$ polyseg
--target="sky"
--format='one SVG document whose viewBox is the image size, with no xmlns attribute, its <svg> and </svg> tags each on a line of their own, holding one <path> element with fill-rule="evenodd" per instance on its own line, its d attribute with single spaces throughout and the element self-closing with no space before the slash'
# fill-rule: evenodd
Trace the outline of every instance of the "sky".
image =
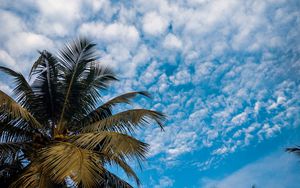
<svg viewBox="0 0 300 188">
<path fill-rule="evenodd" d="M 149 156 L 141 171 L 133 162 L 144 188 L 165 188 L 169 187 L 190 188 L 215 188 L 248 187 L 296 188 L 300 172 L 299 158 L 284 152 L 284 147 L 300 145 L 300 0 L 169 0 L 106 1 L 102 0 L 46 0 L 42 1 L 26 0 L 0 0 L 0 65 L 10 67 L 27 75 L 32 64 L 38 56 L 37 50 L 48 50 L 54 53 L 67 42 L 79 36 L 86 36 L 97 44 L 101 64 L 112 68 L 118 75 L 120 82 L 114 83 L 104 96 L 104 100 L 125 92 L 140 90 L 148 90 L 152 95 L 154 100 L 138 99 L 133 108 L 144 107 L 164 112 L 167 116 L 164 133 L 154 123 L 138 131 L 136 136 L 150 144 Z M 14 85 L 2 74 L 0 78 L 0 89 L 10 94 Z M 118 171 L 121 177 L 123 171 Z"/>
</svg>

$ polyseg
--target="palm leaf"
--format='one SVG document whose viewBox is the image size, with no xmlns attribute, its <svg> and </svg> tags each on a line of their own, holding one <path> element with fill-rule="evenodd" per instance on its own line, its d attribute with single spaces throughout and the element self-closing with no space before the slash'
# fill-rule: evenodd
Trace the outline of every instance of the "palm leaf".
<svg viewBox="0 0 300 188">
<path fill-rule="evenodd" d="M 11 188 L 35 188 L 40 187 L 38 188 L 47 187 L 51 187 L 51 182 L 48 177 L 48 174 L 46 174 L 38 163 L 31 163 L 27 168 L 23 174 L 21 174 L 19 178 L 8 187 Z"/>
<path fill-rule="evenodd" d="M 127 132 L 125 131 L 133 132 L 135 127 L 136 128 L 149 123 L 149 120 L 154 120 L 163 130 L 163 125 L 162 121 L 163 121 L 165 117 L 162 113 L 150 110 L 144 109 L 136 109 L 132 110 L 129 110 L 122 112 L 116 114 L 99 121 L 87 126 L 82 129 L 82 132 L 88 132 L 101 131 L 108 130 L 120 132 Z"/>
<path fill-rule="evenodd" d="M 66 114 L 75 114 L 68 109 L 73 105 L 74 100 L 79 98 L 71 96 L 75 96 L 82 91 L 82 85 L 80 82 L 83 75 L 90 70 L 89 67 L 97 60 L 97 56 L 95 45 L 88 40 L 84 38 L 80 38 L 72 43 L 67 44 L 64 49 L 62 49 L 58 55 L 58 59 L 62 67 L 63 74 L 64 76 L 62 81 L 64 82 L 63 85 L 65 86 L 64 91 L 64 101 L 62 109 L 58 123 L 58 127 L 61 127 L 63 123 L 63 119 L 65 119 L 65 114 L 67 110 L 69 112 Z M 64 128 L 59 128 L 62 129 Z"/>
<path fill-rule="evenodd" d="M 21 142 L 6 142 L 4 143 L 0 143 L 0 159 L 7 154 L 12 155 L 10 154 L 15 153 L 21 149 L 27 147 L 27 143 Z"/>
<path fill-rule="evenodd" d="M 37 118 L 44 123 L 48 123 L 49 118 L 53 124 L 56 122 L 60 114 L 63 101 L 63 94 L 62 96 L 59 80 L 61 76 L 60 73 L 60 66 L 55 56 L 50 53 L 46 51 L 43 51 L 38 59 L 34 64 L 31 69 L 30 76 L 36 75 L 35 79 L 32 85 L 33 90 L 36 96 L 35 105 L 35 110 L 38 117 Z"/>
<path fill-rule="evenodd" d="M 33 106 L 31 105 L 34 105 L 34 94 L 31 87 L 24 77 L 21 73 L 18 73 L 8 68 L 1 66 L 0 67 L 0 71 L 2 71 L 11 76 L 14 78 L 14 83 L 15 81 L 16 86 L 13 91 L 17 98 L 17 102 L 27 109 L 32 113 Z"/>
<path fill-rule="evenodd" d="M 79 124 L 84 125 L 92 123 L 96 121 L 103 119 L 112 115 L 112 107 L 118 104 L 123 103 L 130 104 L 131 101 L 130 100 L 138 95 L 142 95 L 150 98 L 150 94 L 147 92 L 143 91 L 140 91 L 136 92 L 130 92 L 116 97 L 110 100 L 99 107 L 93 111 L 88 114 L 90 115 L 88 115 L 81 120 Z"/>
<path fill-rule="evenodd" d="M 133 158 L 140 160 L 144 160 L 146 154 L 148 150 L 148 144 L 142 142 L 128 135 L 115 132 L 102 131 L 98 133 L 85 133 L 74 136 L 71 136 L 69 141 L 78 146 L 85 149 L 92 150 L 98 150 L 103 153 L 115 155 L 120 157 Z"/>
<path fill-rule="evenodd" d="M 108 188 L 108 187 L 121 188 L 133 188 L 130 184 L 120 178 L 114 174 L 106 170 L 105 170 L 102 175 L 102 176 L 105 181 L 101 182 L 99 186 L 99 187 L 103 187 Z"/>
<path fill-rule="evenodd" d="M 74 182 L 78 185 L 81 184 L 85 187 L 94 187 L 102 181 L 103 181 L 100 175 L 103 169 L 100 165 L 99 160 L 99 156 L 91 151 L 79 148 L 72 144 L 64 142 L 61 142 L 46 148 L 41 151 L 39 160 L 41 167 L 50 177 L 50 179 L 57 183 L 63 183 L 67 177 L 71 177 Z"/>
<path fill-rule="evenodd" d="M 71 94 L 69 100 L 72 105 L 67 109 L 72 112 L 72 119 L 70 124 L 76 123 L 86 115 L 95 109 L 96 105 L 100 99 L 101 95 L 100 96 L 100 91 L 106 89 L 111 81 L 117 80 L 113 72 L 109 69 L 94 65 L 91 65 L 87 70 L 82 79 L 78 83 L 74 85 L 73 89 L 75 89 L 76 93 Z M 80 106 L 81 108 L 76 107 Z"/>
<path fill-rule="evenodd" d="M 14 121 L 12 125 L 8 122 L 0 122 L 0 142 L 14 142 L 27 141 L 31 139 L 34 135 L 34 133 L 26 129 L 26 127 L 19 127 L 13 126 L 13 124 L 15 125 L 19 124 L 15 122 Z"/>
<path fill-rule="evenodd" d="M 24 108 L 10 97 L 0 90 L 0 111 L 2 111 L 2 113 L 7 113 L 12 117 L 16 119 L 19 119 L 17 118 L 23 119 L 30 123 L 30 126 L 35 129 L 42 128 L 42 126 L 33 116 L 33 115 Z"/>
<path fill-rule="evenodd" d="M 107 153 L 105 154 L 107 155 L 103 155 L 104 160 L 110 164 L 111 165 L 117 165 L 121 167 L 127 175 L 129 177 L 133 178 L 136 182 L 137 185 L 140 186 L 140 181 L 138 177 L 131 167 L 126 163 L 125 159 L 121 158 L 122 157 L 118 157 L 115 155 L 111 155 Z"/>
</svg>

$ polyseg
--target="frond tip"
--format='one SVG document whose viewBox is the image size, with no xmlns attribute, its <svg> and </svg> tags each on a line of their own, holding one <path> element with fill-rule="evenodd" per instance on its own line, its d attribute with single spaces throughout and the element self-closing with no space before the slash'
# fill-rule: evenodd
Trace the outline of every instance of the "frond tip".
<svg viewBox="0 0 300 188">
<path fill-rule="evenodd" d="M 295 146 L 297 147 L 286 148 L 285 151 L 287 152 L 294 153 L 299 156 L 300 156 L 300 146 Z"/>
</svg>

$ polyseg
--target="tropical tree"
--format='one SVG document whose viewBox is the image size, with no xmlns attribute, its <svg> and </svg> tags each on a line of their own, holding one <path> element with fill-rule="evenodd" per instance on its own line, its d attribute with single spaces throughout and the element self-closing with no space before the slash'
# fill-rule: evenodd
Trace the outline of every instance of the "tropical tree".
<svg viewBox="0 0 300 188">
<path fill-rule="evenodd" d="M 13 70 L 1 66 L 0 70 L 13 77 L 15 86 L 13 93 L 13 98 L 0 90 L 0 179 L 2 186 L 10 184 L 10 187 L 66 187 L 71 185 L 77 187 L 131 187 L 131 185 L 108 170 L 106 165 L 116 165 L 122 168 L 127 175 L 132 178 L 140 186 L 140 182 L 134 170 L 129 166 L 128 161 L 144 161 L 149 145 L 132 136 L 135 130 L 152 122 L 156 122 L 162 129 L 164 116 L 161 112 L 145 109 L 132 109 L 116 113 L 112 108 L 121 103 L 130 103 L 133 98 L 139 95 L 149 97 L 148 93 L 143 91 L 127 93 L 113 98 L 107 102 L 101 102 L 101 95 L 111 82 L 117 80 L 114 73 L 97 62 L 98 58 L 95 45 L 86 38 L 80 38 L 69 43 L 55 55 L 45 50 L 41 52 L 39 58 L 32 66 L 28 80 L 21 74 Z"/>
</svg>

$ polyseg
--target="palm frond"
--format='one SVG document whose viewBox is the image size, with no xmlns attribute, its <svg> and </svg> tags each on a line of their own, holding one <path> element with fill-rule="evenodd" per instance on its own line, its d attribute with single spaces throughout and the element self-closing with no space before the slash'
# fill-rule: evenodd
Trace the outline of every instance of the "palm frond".
<svg viewBox="0 0 300 188">
<path fill-rule="evenodd" d="M 140 141 L 128 135 L 115 132 L 102 131 L 98 133 L 85 133 L 74 136 L 71 136 L 69 141 L 78 146 L 79 147 L 90 150 L 97 150 L 103 153 L 111 154 L 116 156 L 129 158 L 131 159 L 144 160 L 148 150 L 148 144 Z"/>
<path fill-rule="evenodd" d="M 20 127 L 14 126 L 12 125 L 18 125 L 18 123 L 14 122 L 11 124 L 8 122 L 1 122 L 0 120 L 0 142 L 14 142 L 29 141 L 34 135 L 34 133 L 26 129 L 28 128 L 24 127 Z"/>
<path fill-rule="evenodd" d="M 107 153 L 106 152 L 104 156 L 103 154 L 104 161 L 108 162 L 111 165 L 116 165 L 120 166 L 127 175 L 129 177 L 133 178 L 138 186 L 140 186 L 140 181 L 138 177 L 131 167 L 129 166 L 124 158 L 116 156 L 117 155 L 112 155 Z"/>
<path fill-rule="evenodd" d="M 57 183 L 63 183 L 67 177 L 71 177 L 74 182 L 78 185 L 81 184 L 85 187 L 94 187 L 99 184 L 103 180 L 100 175 L 103 169 L 100 165 L 99 160 L 99 156 L 95 153 L 91 151 L 79 148 L 72 144 L 64 142 L 60 142 L 44 149 L 40 153 L 39 161 L 41 167 L 49 176 L 51 180 Z"/>
<path fill-rule="evenodd" d="M 137 92 L 130 92 L 116 97 L 110 100 L 91 112 L 81 120 L 80 120 L 79 124 L 82 125 L 84 125 L 92 123 L 103 119 L 112 115 L 112 107 L 113 107 L 118 104 L 123 103 L 129 104 L 132 102 L 129 100 L 139 95 L 145 96 L 150 98 L 151 97 L 149 93 L 145 91 L 139 91 Z"/>
<path fill-rule="evenodd" d="M 75 93 L 70 94 L 69 101 L 72 105 L 67 109 L 71 112 L 72 116 L 71 124 L 77 123 L 81 119 L 87 114 L 91 112 L 91 111 L 95 109 L 96 105 L 101 99 L 100 91 L 106 89 L 111 81 L 117 80 L 114 74 L 110 69 L 94 65 L 91 65 L 89 69 L 87 69 L 86 73 L 83 77 L 78 83 L 74 85 Z M 76 107 L 80 106 L 81 108 Z M 71 118 L 66 118 L 69 119 Z"/>
<path fill-rule="evenodd" d="M 51 182 L 48 177 L 48 174 L 45 174 L 43 170 L 39 164 L 37 163 L 31 163 L 27 168 L 24 173 L 22 173 L 18 179 L 9 186 L 9 188 L 19 188 L 19 187 L 24 188 L 51 187 L 48 185 L 51 185 Z"/>
<path fill-rule="evenodd" d="M 27 109 L 32 113 L 32 111 L 34 103 L 34 94 L 31 87 L 24 77 L 21 73 L 18 73 L 8 68 L 1 66 L 0 67 L 0 71 L 2 71 L 11 76 L 15 79 L 14 80 L 16 86 L 13 91 L 17 98 L 17 102 Z"/>
<path fill-rule="evenodd" d="M 75 40 L 71 43 L 67 44 L 60 52 L 58 55 L 58 59 L 62 67 L 63 74 L 64 76 L 62 80 L 65 87 L 64 89 L 64 102 L 62 108 L 61 114 L 58 123 L 58 127 L 61 126 L 65 117 L 66 111 L 68 111 L 67 115 L 73 112 L 68 109 L 73 105 L 74 100 L 71 100 L 72 96 L 76 96 L 82 90 L 80 80 L 82 80 L 82 76 L 88 72 L 90 67 L 97 60 L 98 56 L 96 52 L 95 44 L 92 43 L 88 40 L 84 38 L 80 38 Z M 77 98 L 75 97 L 75 99 L 79 99 Z"/>
<path fill-rule="evenodd" d="M 0 143 L 0 159 L 8 153 L 9 154 L 15 153 L 21 149 L 27 147 L 27 143 L 21 142 L 17 143 L 19 142 L 7 142 L 3 143 Z"/>
<path fill-rule="evenodd" d="M 13 99 L 6 94 L 2 91 L 0 89 L 0 112 L 4 113 L 8 113 L 10 116 L 16 119 L 23 119 L 30 123 L 30 126 L 35 129 L 43 128 L 42 127 L 42 126 L 33 116 L 33 115 L 24 108 Z"/>
<path fill-rule="evenodd" d="M 163 125 L 162 121 L 166 118 L 165 117 L 162 113 L 150 110 L 144 109 L 132 109 L 134 110 L 129 110 L 115 114 L 104 119 L 96 122 L 83 128 L 81 132 L 89 132 L 100 131 L 109 130 L 119 132 L 127 132 L 125 131 L 133 132 L 135 128 L 149 124 L 149 120 L 154 120 L 163 130 Z"/>
<path fill-rule="evenodd" d="M 32 85 L 32 88 L 36 96 L 35 105 L 35 110 L 37 117 L 40 121 L 46 121 L 45 124 L 50 119 L 54 123 L 56 122 L 59 116 L 61 109 L 63 101 L 63 94 L 62 96 L 59 80 L 61 76 L 60 73 L 60 66 L 55 56 L 50 53 L 46 51 L 43 51 L 38 59 L 33 65 L 30 73 L 30 77 L 36 75 L 35 79 Z"/>
<path fill-rule="evenodd" d="M 101 182 L 99 186 L 99 187 L 103 187 L 108 188 L 108 187 L 121 188 L 133 188 L 130 184 L 120 178 L 114 174 L 106 170 L 105 170 L 102 175 L 102 176 L 105 181 Z"/>
</svg>

